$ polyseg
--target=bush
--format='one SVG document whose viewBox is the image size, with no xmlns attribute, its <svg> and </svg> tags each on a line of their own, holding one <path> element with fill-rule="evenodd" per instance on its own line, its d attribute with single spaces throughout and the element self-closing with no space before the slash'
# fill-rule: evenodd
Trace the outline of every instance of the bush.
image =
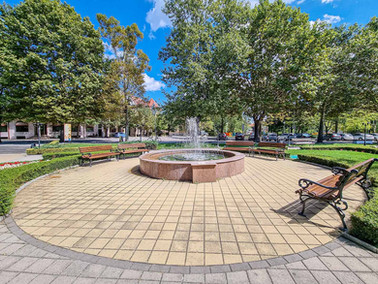
<svg viewBox="0 0 378 284">
<path fill-rule="evenodd" d="M 3 215 L 8 214 L 12 207 L 13 201 L 15 194 L 15 190 L 20 187 L 24 183 L 34 179 L 38 177 L 55 171 L 61 169 L 80 164 L 79 163 L 79 155 L 73 156 L 60 158 L 49 161 L 44 161 L 36 163 L 33 163 L 18 167 L 14 168 L 5 169 L 0 171 L 0 216 Z"/>
<path fill-rule="evenodd" d="M 367 153 L 378 154 L 378 148 L 371 146 L 357 145 L 359 144 L 353 145 L 348 145 L 334 144 L 332 145 L 301 145 L 300 147 L 307 150 L 341 150 L 352 151 L 363 152 Z"/>
<path fill-rule="evenodd" d="M 350 232 L 353 235 L 377 247 L 378 247 L 378 198 L 376 197 L 365 203 L 358 211 L 354 212 L 351 216 L 352 228 Z"/>
<path fill-rule="evenodd" d="M 47 153 L 52 153 L 71 152 L 76 151 L 78 154 L 79 152 L 78 148 L 66 147 L 68 148 L 30 148 L 26 150 L 26 154 L 29 155 L 35 155 Z"/>
<path fill-rule="evenodd" d="M 57 158 L 72 156 L 80 154 L 76 151 L 74 152 L 62 152 L 46 153 L 42 154 L 43 160 L 51 160 Z"/>
</svg>

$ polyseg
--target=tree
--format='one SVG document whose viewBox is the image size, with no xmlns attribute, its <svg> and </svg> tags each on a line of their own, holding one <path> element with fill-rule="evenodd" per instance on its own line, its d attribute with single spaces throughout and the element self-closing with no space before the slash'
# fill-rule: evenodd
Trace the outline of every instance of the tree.
<svg viewBox="0 0 378 284">
<path fill-rule="evenodd" d="M 312 55 L 317 50 L 307 14 L 301 13 L 299 9 L 292 8 L 279 0 L 272 3 L 266 0 L 262 1 L 251 10 L 250 17 L 245 29 L 241 30 L 243 38 L 243 56 L 234 64 L 238 66 L 238 71 L 234 72 L 233 79 L 237 81 L 241 101 L 246 109 L 246 113 L 253 118 L 255 127 L 255 141 L 259 140 L 260 125 L 263 119 L 268 115 L 296 108 L 295 105 L 300 94 L 299 84 L 306 78 L 305 68 L 311 63 Z"/>
<path fill-rule="evenodd" d="M 97 19 L 100 25 L 100 31 L 107 44 L 109 45 L 113 52 L 113 58 L 110 63 L 110 71 L 107 76 L 112 76 L 112 78 L 108 80 L 114 82 L 114 86 L 110 89 L 112 93 L 119 92 L 123 98 L 123 102 L 125 121 L 125 128 L 126 140 L 128 140 L 130 119 L 129 116 L 129 110 L 131 103 L 133 97 L 143 97 L 145 90 L 143 73 L 151 69 L 148 64 L 149 59 L 143 51 L 136 48 L 139 40 L 143 39 L 143 34 L 135 23 L 125 27 L 120 25 L 120 22 L 113 17 L 108 18 L 102 14 L 97 14 Z"/>
<path fill-rule="evenodd" d="M 236 16 L 243 13 L 242 5 L 235 0 L 190 1 L 178 0 L 167 0 L 165 7 L 165 13 L 171 18 L 172 28 L 166 45 L 159 54 L 159 58 L 166 63 L 171 63 L 163 71 L 163 80 L 169 86 L 175 86 L 176 90 L 171 93 L 167 94 L 168 101 L 165 110 L 183 118 L 188 117 L 196 117 L 201 118 L 210 114 L 223 116 L 240 111 L 240 105 L 234 103 L 234 92 L 229 80 L 227 80 L 227 56 L 223 53 L 227 48 L 226 39 L 232 40 L 232 31 L 231 26 L 240 19 Z"/>
<path fill-rule="evenodd" d="M 75 12 L 74 8 L 57 0 L 26 0 L 13 8 L 5 3 L 0 6 L 0 21 L 1 25 L 0 34 L 1 41 L 0 48 L 0 75 L 1 97 L 5 102 L 1 119 L 7 121 L 15 119 L 36 122 L 56 122 L 60 123 L 84 119 L 95 115 L 99 110 L 98 100 L 103 68 L 103 47 L 99 32 L 95 30 L 88 18 L 83 18 Z"/>
</svg>

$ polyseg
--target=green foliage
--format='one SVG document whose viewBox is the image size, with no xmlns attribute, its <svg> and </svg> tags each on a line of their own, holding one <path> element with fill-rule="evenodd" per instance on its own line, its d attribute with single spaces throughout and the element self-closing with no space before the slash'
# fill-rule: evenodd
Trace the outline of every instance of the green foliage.
<svg viewBox="0 0 378 284">
<path fill-rule="evenodd" d="M 352 228 L 350 232 L 353 235 L 377 247 L 378 247 L 378 197 L 376 197 L 371 200 L 365 203 L 358 211 L 354 212 L 351 216 Z"/>
<path fill-rule="evenodd" d="M 318 144 L 314 145 L 302 145 L 301 147 L 302 149 L 321 150 L 340 150 L 363 152 L 367 153 L 378 154 L 378 149 L 374 146 L 366 146 L 355 144 L 326 144 L 320 145 L 322 144 Z"/>
<path fill-rule="evenodd" d="M 30 164 L 14 168 L 6 169 L 0 171 L 0 216 L 3 215 L 8 214 L 11 209 L 16 189 L 20 187 L 24 183 L 34 179 L 38 177 L 55 171 L 61 169 L 80 164 L 79 163 L 79 156 L 71 156 L 48 161 L 44 161 Z"/>
<path fill-rule="evenodd" d="M 29 155 L 38 155 L 46 153 L 55 153 L 68 152 L 72 152 L 76 149 L 72 147 L 63 148 L 63 147 L 61 148 L 30 148 L 26 150 L 26 154 Z M 76 148 L 77 150 L 77 154 L 78 152 L 78 148 Z"/>
<path fill-rule="evenodd" d="M 143 34 L 135 23 L 129 26 L 121 26 L 119 21 L 113 17 L 107 17 L 102 14 L 97 14 L 97 19 L 100 26 L 99 30 L 114 58 L 109 60 L 108 67 L 106 75 L 102 100 L 105 106 L 105 115 L 103 118 L 105 122 L 114 120 L 119 121 L 123 111 L 125 120 L 126 136 L 126 140 L 128 139 L 129 125 L 129 108 L 131 104 L 132 97 L 143 97 L 145 90 L 143 73 L 150 70 L 148 57 L 143 51 L 136 48 L 139 40 L 143 39 Z"/>
<path fill-rule="evenodd" d="M 42 154 L 43 160 L 52 160 L 52 159 L 65 157 L 78 155 L 79 154 L 78 151 L 73 151 L 75 152 L 62 152 L 44 153 Z"/>
<path fill-rule="evenodd" d="M 26 0 L 13 7 L 4 3 L 0 5 L 0 86 L 5 108 L 3 115 L 5 121 L 16 119 L 28 121 L 55 122 L 79 121 L 91 116 L 95 116 L 99 111 L 98 101 L 101 84 L 101 74 L 103 70 L 103 55 L 104 49 L 99 32 L 95 30 L 93 25 L 88 18 L 83 18 L 69 5 L 58 0 Z"/>
</svg>

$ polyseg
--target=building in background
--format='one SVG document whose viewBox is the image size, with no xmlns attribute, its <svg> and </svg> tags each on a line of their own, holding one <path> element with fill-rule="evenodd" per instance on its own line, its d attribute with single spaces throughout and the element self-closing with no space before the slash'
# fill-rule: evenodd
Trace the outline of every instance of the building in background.
<svg viewBox="0 0 378 284">
<path fill-rule="evenodd" d="M 37 128 L 36 124 L 20 121 L 15 120 L 8 123 L 1 123 L 0 128 L 0 133 L 1 139 L 8 139 L 12 140 L 17 139 L 29 139 L 37 137 Z M 72 137 L 84 138 L 89 137 L 105 137 L 108 132 L 108 136 L 112 136 L 120 130 L 114 127 L 107 130 L 102 126 L 97 124 L 93 125 L 88 125 L 84 123 L 77 125 L 72 124 Z M 60 132 L 63 128 L 63 124 L 58 124 L 49 123 L 41 125 L 41 134 L 42 138 L 59 138 Z M 158 108 L 159 106 L 152 98 L 147 101 L 145 101 L 139 98 L 133 98 L 133 105 L 140 105 L 152 108 L 153 107 Z M 137 135 L 137 131 L 134 129 L 130 129 L 131 136 Z"/>
</svg>

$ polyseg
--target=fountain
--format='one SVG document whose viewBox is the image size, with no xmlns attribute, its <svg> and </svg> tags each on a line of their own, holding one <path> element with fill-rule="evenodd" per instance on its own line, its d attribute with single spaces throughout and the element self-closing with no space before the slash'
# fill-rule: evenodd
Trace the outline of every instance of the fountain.
<svg viewBox="0 0 378 284">
<path fill-rule="evenodd" d="M 144 174 L 151 177 L 170 180 L 191 181 L 195 183 L 204 182 L 213 182 L 218 179 L 233 176 L 244 172 L 244 154 L 231 151 L 227 151 L 216 149 L 203 149 L 200 144 L 198 134 L 197 118 L 188 118 L 186 122 L 187 136 L 188 138 L 186 142 L 188 149 L 170 150 L 154 151 L 140 156 L 140 171 Z"/>
</svg>

